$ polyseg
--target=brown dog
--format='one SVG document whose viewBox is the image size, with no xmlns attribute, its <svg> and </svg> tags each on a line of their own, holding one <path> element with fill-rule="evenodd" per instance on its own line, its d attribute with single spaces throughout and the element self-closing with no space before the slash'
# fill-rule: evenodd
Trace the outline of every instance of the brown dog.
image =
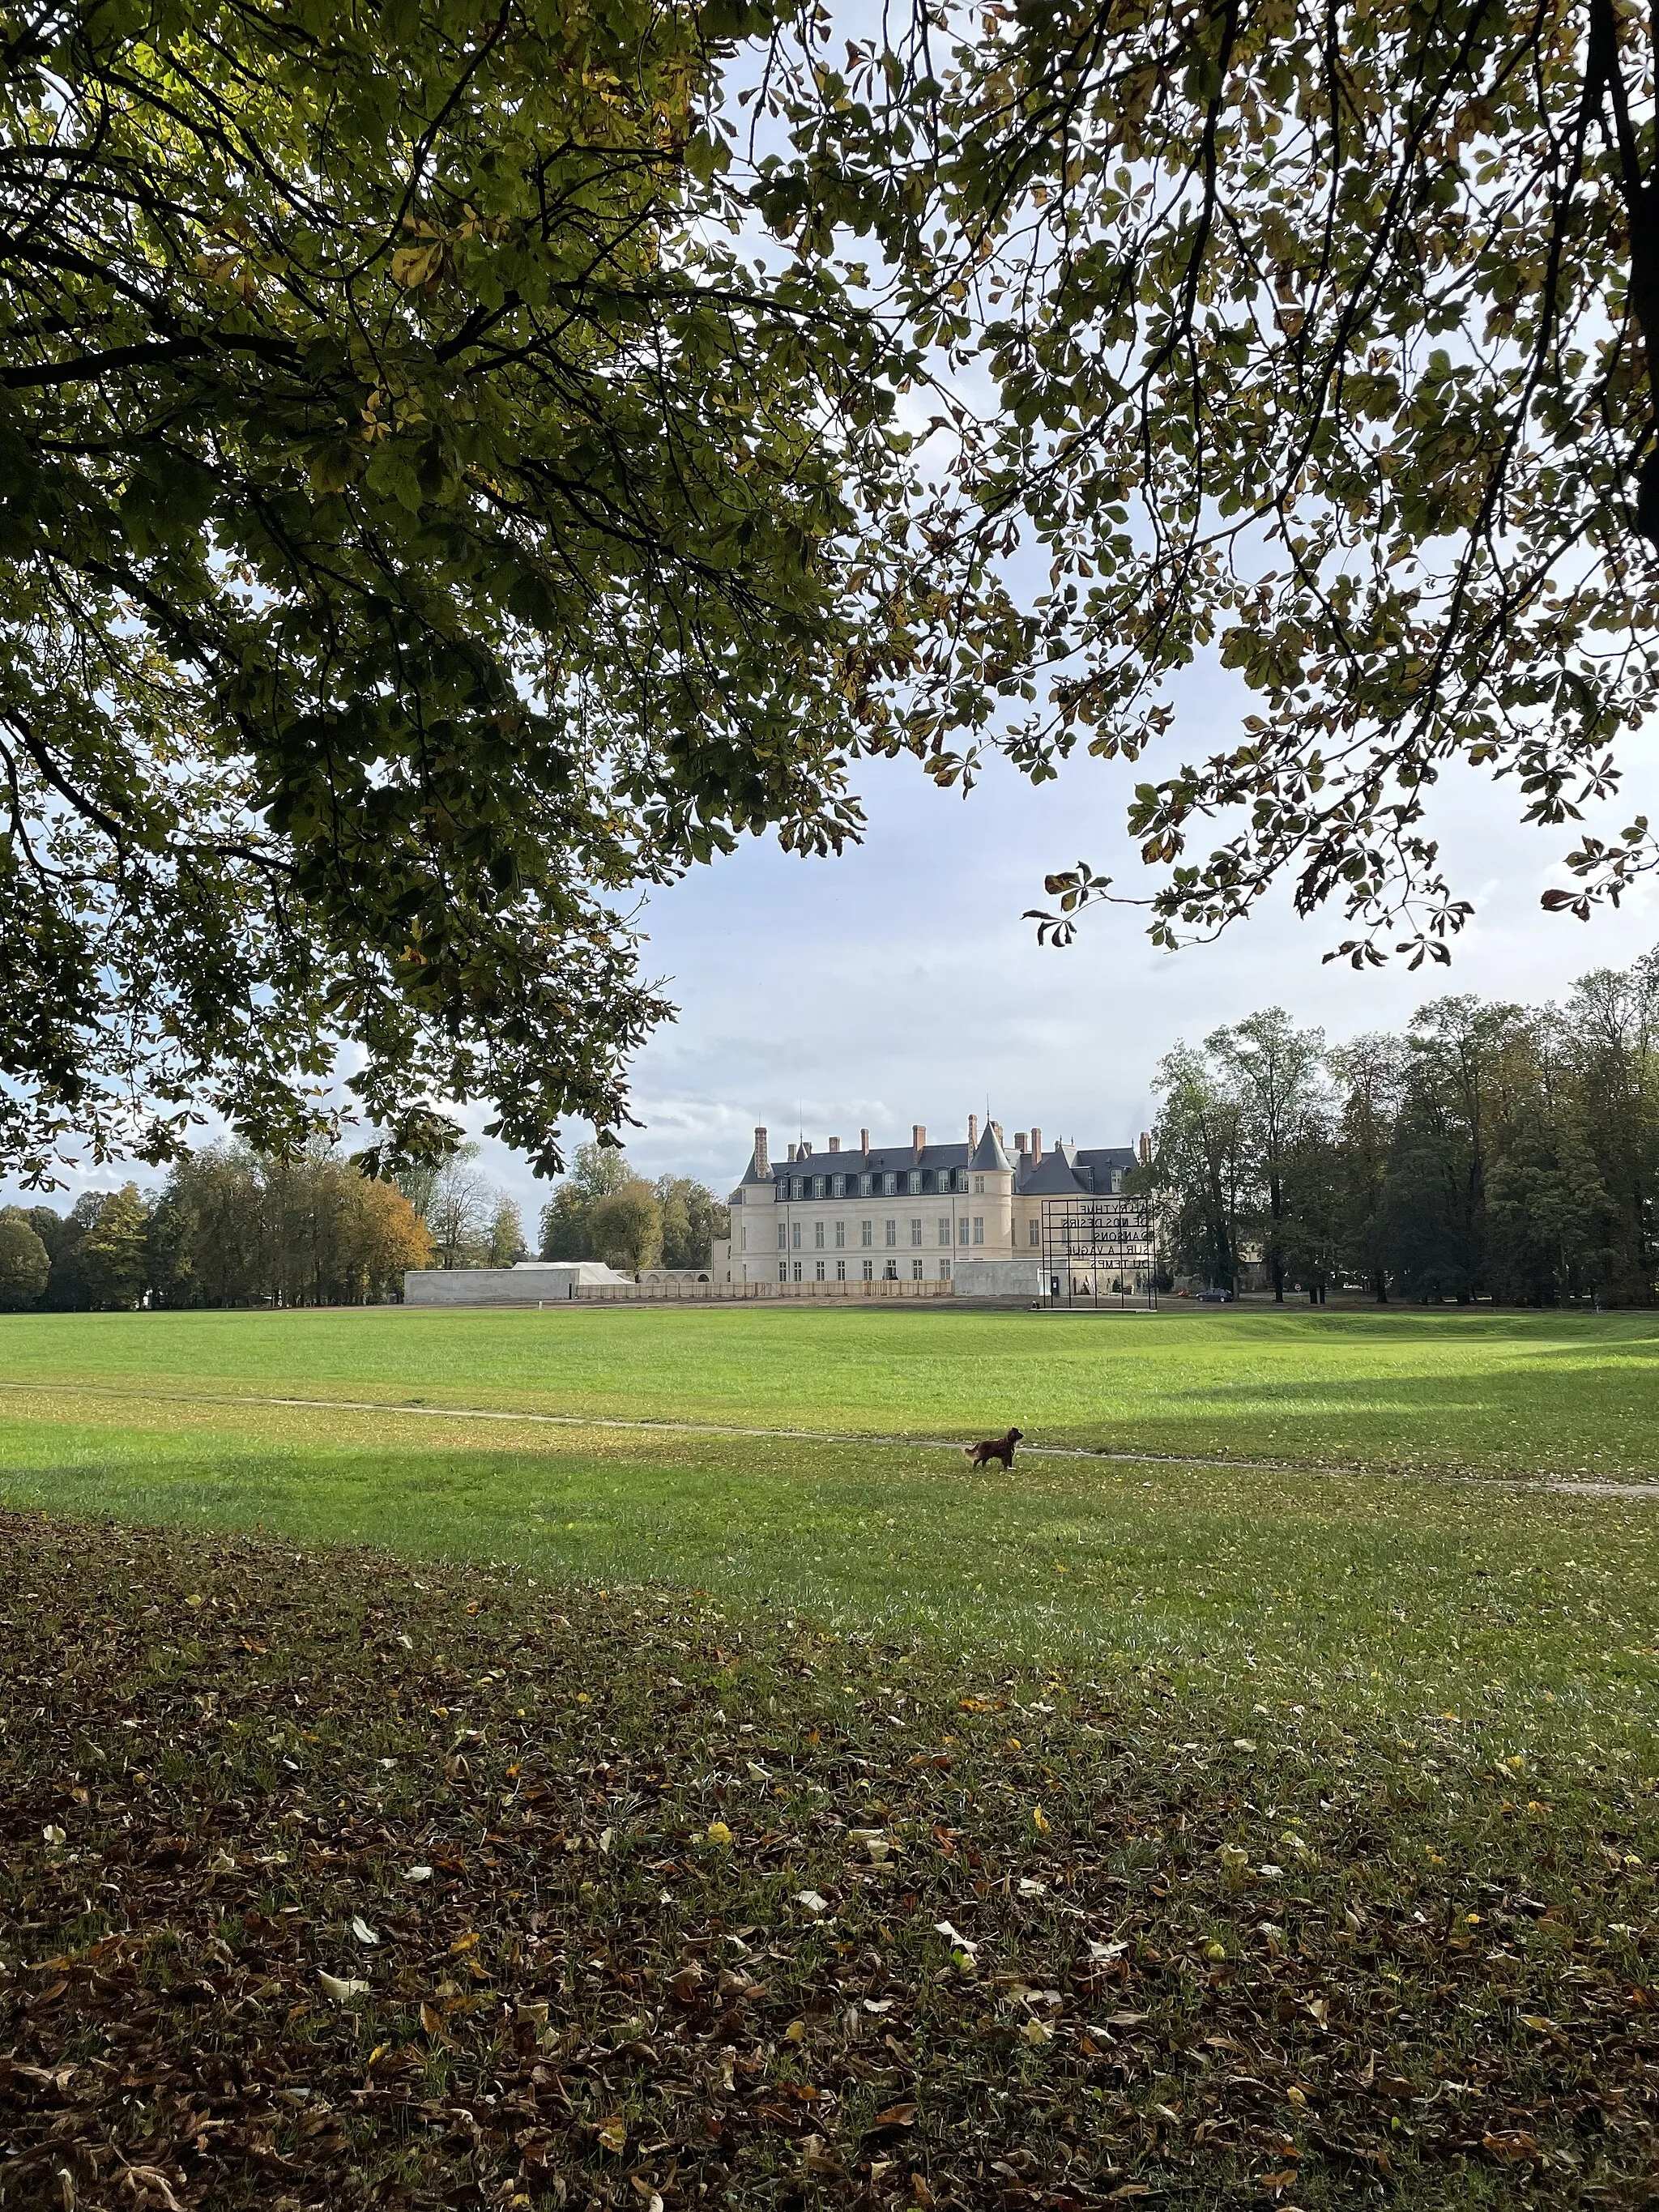
<svg viewBox="0 0 1659 2212">
<path fill-rule="evenodd" d="M 963 1449 L 971 1464 L 980 1467 L 987 1466 L 994 1461 L 1000 1461 L 1006 1471 L 1011 1471 L 1015 1446 L 1023 1438 L 1023 1431 L 1012 1427 L 1004 1437 L 982 1441 Z"/>
</svg>

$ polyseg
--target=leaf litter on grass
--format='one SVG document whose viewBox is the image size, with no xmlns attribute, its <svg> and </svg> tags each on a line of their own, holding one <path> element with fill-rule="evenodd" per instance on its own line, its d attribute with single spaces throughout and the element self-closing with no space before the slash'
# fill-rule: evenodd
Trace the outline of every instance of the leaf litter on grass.
<svg viewBox="0 0 1659 2212">
<path fill-rule="evenodd" d="M 9 1689 L 0 1756 L 0 2204 L 26 2206 L 827 2206 L 1350 2205 L 1379 2192 L 1400 2205 L 1653 2202 L 1659 1992 L 1652 1987 L 1654 1782 L 1593 1747 L 1503 1755 L 1426 1717 L 1415 1739 L 1369 1734 L 1341 1711 L 1237 1710 L 1136 1668 L 1111 1679 L 1000 1675 L 988 1662 L 826 1632 L 796 1617 L 736 1618 L 684 1593 L 537 1588 L 520 1573 L 13 1516 L 0 1521 L 11 1570 L 0 1636 Z"/>
</svg>

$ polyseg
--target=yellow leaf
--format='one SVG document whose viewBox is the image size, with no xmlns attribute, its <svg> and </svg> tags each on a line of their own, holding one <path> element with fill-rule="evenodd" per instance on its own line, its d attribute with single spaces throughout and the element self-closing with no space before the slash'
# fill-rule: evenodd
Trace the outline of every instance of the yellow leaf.
<svg viewBox="0 0 1659 2212">
<path fill-rule="evenodd" d="M 707 1832 L 708 1839 L 718 1844 L 730 1844 L 733 1840 L 732 1832 L 723 1820 L 716 1820 L 709 1823 Z"/>
<path fill-rule="evenodd" d="M 1045 1834 L 1050 1832 L 1052 1825 L 1040 1807 L 1034 1807 L 1032 1817 L 1034 1828 L 1038 1834 Z"/>
<path fill-rule="evenodd" d="M 626 2148 L 628 2130 L 625 2121 L 619 2116 L 611 2116 L 601 2123 L 598 2130 L 598 2139 L 604 2148 L 617 2156 L 622 2155 Z"/>
</svg>

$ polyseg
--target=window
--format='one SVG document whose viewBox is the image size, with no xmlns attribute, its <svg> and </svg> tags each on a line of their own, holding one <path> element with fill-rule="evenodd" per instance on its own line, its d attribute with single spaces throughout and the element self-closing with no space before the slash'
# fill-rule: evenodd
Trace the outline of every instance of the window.
<svg viewBox="0 0 1659 2212">
<path fill-rule="evenodd" d="M 938 1242 L 940 1245 L 948 1246 L 952 1243 L 951 1222 L 950 1216 L 942 1216 L 938 1218 Z"/>
<path fill-rule="evenodd" d="M 826 1264 L 823 1260 L 819 1260 L 815 1262 L 815 1280 L 821 1282 L 825 1279 L 826 1273 Z"/>
<path fill-rule="evenodd" d="M 973 1179 L 973 1194 L 983 1195 L 985 1188 L 985 1179 L 983 1175 L 975 1175 Z"/>
<path fill-rule="evenodd" d="M 836 1200 L 843 1196 L 846 1179 L 843 1176 L 836 1175 L 830 1179 L 830 1195 Z"/>
<path fill-rule="evenodd" d="M 867 1282 L 872 1280 L 873 1277 L 873 1260 L 866 1259 L 862 1261 L 862 1279 Z"/>
<path fill-rule="evenodd" d="M 922 1174 L 919 1171 L 910 1171 L 908 1179 L 908 1194 L 920 1194 L 922 1189 L 923 1181 Z"/>
<path fill-rule="evenodd" d="M 1041 1241 L 1041 1229 L 1039 1221 L 1034 1218 L 1029 1222 L 1029 1243 L 1033 1247 L 1039 1247 Z"/>
<path fill-rule="evenodd" d="M 958 1241 L 964 1245 L 969 1242 L 969 1222 L 968 1217 L 963 1216 L 958 1218 Z"/>
<path fill-rule="evenodd" d="M 791 1180 L 790 1194 L 793 1200 L 799 1200 L 804 1197 L 805 1187 L 804 1179 L 795 1178 Z"/>
<path fill-rule="evenodd" d="M 866 1219 L 860 1223 L 860 1241 L 862 1247 L 869 1248 L 873 1243 L 873 1224 L 871 1220 Z"/>
<path fill-rule="evenodd" d="M 885 1244 L 890 1248 L 897 1244 L 897 1224 L 895 1218 L 888 1218 L 884 1224 Z"/>
<path fill-rule="evenodd" d="M 847 1223 L 842 1219 L 835 1223 L 835 1243 L 837 1249 L 845 1249 Z"/>
<path fill-rule="evenodd" d="M 895 1282 L 898 1279 L 897 1266 L 896 1260 L 888 1260 L 885 1264 L 884 1279 Z"/>
<path fill-rule="evenodd" d="M 873 1176 L 868 1173 L 861 1173 L 858 1178 L 859 1195 L 866 1197 L 873 1194 L 874 1184 Z"/>
<path fill-rule="evenodd" d="M 982 1217 L 973 1217 L 973 1243 L 977 1245 L 984 1243 L 984 1220 Z"/>
<path fill-rule="evenodd" d="M 836 1280 L 844 1282 L 847 1279 L 847 1264 L 845 1260 L 837 1260 Z"/>
<path fill-rule="evenodd" d="M 802 1279 L 802 1262 L 798 1260 L 793 1262 L 793 1282 L 799 1283 Z"/>
<path fill-rule="evenodd" d="M 781 1283 L 787 1282 L 787 1261 L 781 1261 L 778 1264 L 778 1279 Z"/>
<path fill-rule="evenodd" d="M 940 1280 L 948 1280 L 951 1279 L 951 1261 L 946 1257 L 939 1261 L 939 1273 Z"/>
<path fill-rule="evenodd" d="M 816 1249 L 823 1249 L 825 1243 L 825 1230 L 823 1223 L 820 1221 L 814 1224 L 814 1244 Z"/>
<path fill-rule="evenodd" d="M 747 1226 L 746 1222 L 739 1223 L 739 1251 L 747 1251 Z"/>
<path fill-rule="evenodd" d="M 799 1249 L 801 1243 L 801 1224 L 793 1222 L 791 1225 L 791 1242 L 793 1249 Z"/>
<path fill-rule="evenodd" d="M 923 1221 L 919 1218 L 912 1218 L 909 1224 L 910 1234 L 909 1241 L 912 1246 L 920 1246 L 923 1241 Z"/>
<path fill-rule="evenodd" d="M 825 1197 L 828 1192 L 827 1178 L 821 1176 L 812 1178 L 812 1196 L 820 1200 Z"/>
<path fill-rule="evenodd" d="M 786 1224 L 781 1221 L 778 1225 L 777 1240 L 780 1249 L 787 1249 L 787 1228 Z"/>
<path fill-rule="evenodd" d="M 883 1195 L 896 1195 L 898 1185 L 898 1178 L 896 1174 L 887 1173 L 883 1176 Z"/>
<path fill-rule="evenodd" d="M 911 1264 L 912 1279 L 918 1281 L 923 1279 L 923 1261 L 920 1258 L 913 1260 Z"/>
</svg>

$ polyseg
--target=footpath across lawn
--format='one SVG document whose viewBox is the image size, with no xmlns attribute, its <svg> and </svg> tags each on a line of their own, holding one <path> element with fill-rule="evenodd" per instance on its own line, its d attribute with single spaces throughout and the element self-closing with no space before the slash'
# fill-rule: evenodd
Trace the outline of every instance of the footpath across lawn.
<svg viewBox="0 0 1659 2212">
<path fill-rule="evenodd" d="M 259 1534 L 146 1530 L 13 1515 L 0 1522 L 9 1570 L 0 1616 L 8 1680 L 0 1763 L 0 2203 L 20 2207 L 581 2206 L 1094 2207 L 1644 2205 L 1659 2191 L 1659 1990 L 1654 1986 L 1656 1804 L 1650 1743 L 1585 1724 L 1523 1744 L 1451 1707 L 1384 1720 L 1356 1699 L 1255 1680 L 1249 1663 L 1207 1681 L 1103 1653 L 1021 1674 L 952 1642 L 832 1632 L 806 1611 L 534 1579 L 537 1571 L 314 1549 Z"/>
<path fill-rule="evenodd" d="M 1659 1315 L 1229 1309 L 1094 1316 L 853 1304 L 844 1310 L 751 1305 L 502 1310 L 407 1310 L 0 1316 L 0 1382 L 161 1394 L 195 1392 L 258 1402 L 273 1395 L 697 1421 L 878 1436 L 980 1437 L 1018 1425 L 1034 1439 L 1150 1454 L 1528 1475 L 1659 1476 Z"/>
</svg>

